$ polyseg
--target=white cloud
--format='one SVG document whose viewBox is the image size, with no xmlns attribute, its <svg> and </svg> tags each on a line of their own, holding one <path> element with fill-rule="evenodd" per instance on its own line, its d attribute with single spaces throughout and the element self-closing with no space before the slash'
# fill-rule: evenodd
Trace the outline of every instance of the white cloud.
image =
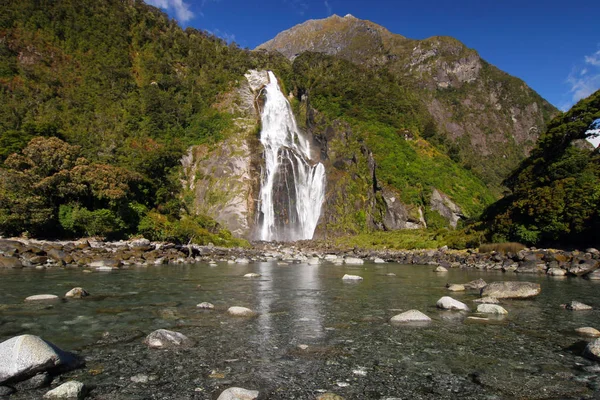
<svg viewBox="0 0 600 400">
<path fill-rule="evenodd" d="M 600 49 L 593 54 L 589 56 L 585 56 L 585 62 L 588 64 L 598 67 L 600 67 Z"/>
<path fill-rule="evenodd" d="M 190 9 L 190 5 L 186 3 L 182 0 L 144 0 L 149 4 L 169 11 L 174 9 L 175 15 L 177 20 L 181 22 L 186 22 L 190 20 L 194 17 L 194 13 Z"/>
<path fill-rule="evenodd" d="M 309 6 L 306 0 L 283 0 L 283 3 L 288 4 L 289 4 L 294 11 L 300 15 L 304 15 Z"/>
<path fill-rule="evenodd" d="M 220 38 L 225 40 L 226 42 L 230 43 L 235 41 L 235 34 L 230 33 L 225 31 L 222 31 L 218 28 L 211 31 L 207 29 L 207 32 Z"/>
<path fill-rule="evenodd" d="M 332 8 L 327 0 L 325 0 L 324 3 L 325 6 L 327 10 L 327 14 L 328 16 L 332 14 Z"/>
<path fill-rule="evenodd" d="M 573 68 L 566 81 L 570 87 L 569 92 L 571 95 L 571 100 L 570 104 L 565 104 L 567 109 L 579 100 L 588 96 L 600 88 L 600 49 L 594 53 L 584 57 L 584 64 Z"/>
</svg>

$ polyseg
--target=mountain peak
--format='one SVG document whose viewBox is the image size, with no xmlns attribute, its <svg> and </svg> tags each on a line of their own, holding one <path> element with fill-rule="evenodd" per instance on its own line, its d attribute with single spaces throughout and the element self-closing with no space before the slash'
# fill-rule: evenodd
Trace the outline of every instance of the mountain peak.
<svg viewBox="0 0 600 400">
<path fill-rule="evenodd" d="M 260 45 L 256 49 L 276 50 L 285 55 L 288 59 L 292 60 L 302 52 L 310 51 L 339 56 L 361 64 L 381 64 L 381 53 L 386 53 L 388 49 L 409 40 L 400 35 L 393 34 L 383 27 L 367 20 L 361 20 L 348 13 L 343 17 L 334 14 L 326 18 L 308 20 L 280 33 L 273 39 Z"/>
</svg>

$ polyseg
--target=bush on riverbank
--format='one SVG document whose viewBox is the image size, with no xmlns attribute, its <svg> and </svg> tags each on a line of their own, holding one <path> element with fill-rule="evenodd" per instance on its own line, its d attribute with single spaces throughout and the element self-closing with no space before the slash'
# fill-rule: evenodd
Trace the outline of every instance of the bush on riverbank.
<svg viewBox="0 0 600 400">
<path fill-rule="evenodd" d="M 508 242 L 506 243 L 487 243 L 479 245 L 479 253 L 487 253 L 496 252 L 505 254 L 510 253 L 514 254 L 526 248 L 523 244 L 515 242 Z"/>
<path fill-rule="evenodd" d="M 438 229 L 399 230 L 397 231 L 379 231 L 351 236 L 337 238 L 333 241 L 338 247 L 345 248 L 357 247 L 364 249 L 390 249 L 399 250 L 432 249 L 447 246 L 454 249 L 458 249 L 475 248 L 479 246 L 483 237 L 482 233 L 470 228 L 466 228 L 460 230 Z"/>
</svg>

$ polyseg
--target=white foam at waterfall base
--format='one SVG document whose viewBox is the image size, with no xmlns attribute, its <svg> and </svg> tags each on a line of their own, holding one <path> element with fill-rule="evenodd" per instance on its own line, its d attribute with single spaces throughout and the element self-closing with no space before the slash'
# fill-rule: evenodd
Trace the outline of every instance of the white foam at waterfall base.
<svg viewBox="0 0 600 400">
<path fill-rule="evenodd" d="M 320 215 L 324 197 L 326 179 L 324 166 L 320 163 L 311 164 L 311 149 L 309 141 L 300 134 L 289 103 L 280 89 L 274 74 L 269 70 L 269 83 L 265 86 L 266 100 L 261 116 L 262 124 L 260 140 L 264 148 L 265 166 L 262 178 L 260 196 L 260 211 L 262 218 L 259 235 L 260 240 L 272 241 L 277 240 L 287 241 L 312 239 Z M 291 172 L 294 185 L 293 190 L 288 190 L 289 195 L 286 201 L 288 219 L 278 222 L 274 201 L 274 185 L 277 175 Z M 283 162 L 290 163 L 291 171 L 281 168 Z"/>
</svg>

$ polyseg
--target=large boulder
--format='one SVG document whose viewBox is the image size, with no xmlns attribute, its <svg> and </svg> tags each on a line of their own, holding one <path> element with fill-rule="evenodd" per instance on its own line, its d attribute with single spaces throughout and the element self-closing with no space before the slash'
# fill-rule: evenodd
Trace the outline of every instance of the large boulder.
<svg viewBox="0 0 600 400">
<path fill-rule="evenodd" d="M 179 332 L 172 331 L 164 329 L 159 329 L 149 334 L 145 339 L 144 342 L 148 347 L 162 349 L 166 348 L 179 347 L 190 347 L 194 344 L 193 341 L 186 336 Z"/>
<path fill-rule="evenodd" d="M 584 357 L 597 361 L 600 361 L 600 339 L 595 339 L 587 345 L 583 353 Z"/>
<path fill-rule="evenodd" d="M 531 282 L 509 281 L 505 281 L 503 282 L 493 282 L 482 288 L 480 293 L 482 297 L 493 297 L 497 299 L 508 298 L 518 299 L 535 297 L 541 292 L 541 288 L 540 284 Z"/>
<path fill-rule="evenodd" d="M 21 381 L 29 378 L 40 372 L 52 370 L 69 370 L 83 365 L 83 361 L 78 357 L 62 350 L 51 343 L 44 340 L 37 336 L 31 335 L 22 335 L 6 340 L 0 344 L 0 384 Z"/>
<path fill-rule="evenodd" d="M 78 299 L 89 296 L 91 294 L 84 289 L 80 287 L 75 287 L 66 293 L 65 296 L 67 298 L 74 298 Z"/>
<path fill-rule="evenodd" d="M 439 308 L 447 310 L 468 311 L 470 311 L 470 308 L 465 304 L 448 296 L 444 296 L 437 301 L 436 306 Z"/>
<path fill-rule="evenodd" d="M 487 284 L 483 279 L 479 278 L 479 279 L 474 280 L 464 284 L 463 285 L 466 289 L 477 290 L 479 290 L 486 286 Z"/>
<path fill-rule="evenodd" d="M 410 310 L 397 315 L 396 315 L 391 318 L 390 322 L 395 323 L 404 323 L 425 322 L 431 322 L 431 318 L 421 312 L 417 310 Z"/>
<path fill-rule="evenodd" d="M 600 262 L 598 260 L 590 259 L 582 260 L 577 263 L 575 260 L 572 265 L 568 268 L 568 272 L 573 275 L 578 276 L 588 274 L 596 270 L 600 266 Z"/>
<path fill-rule="evenodd" d="M 250 390 L 242 388 L 236 387 L 231 387 L 222 392 L 219 396 L 217 400 L 253 400 L 258 398 L 259 392 L 254 390 Z"/>
</svg>

